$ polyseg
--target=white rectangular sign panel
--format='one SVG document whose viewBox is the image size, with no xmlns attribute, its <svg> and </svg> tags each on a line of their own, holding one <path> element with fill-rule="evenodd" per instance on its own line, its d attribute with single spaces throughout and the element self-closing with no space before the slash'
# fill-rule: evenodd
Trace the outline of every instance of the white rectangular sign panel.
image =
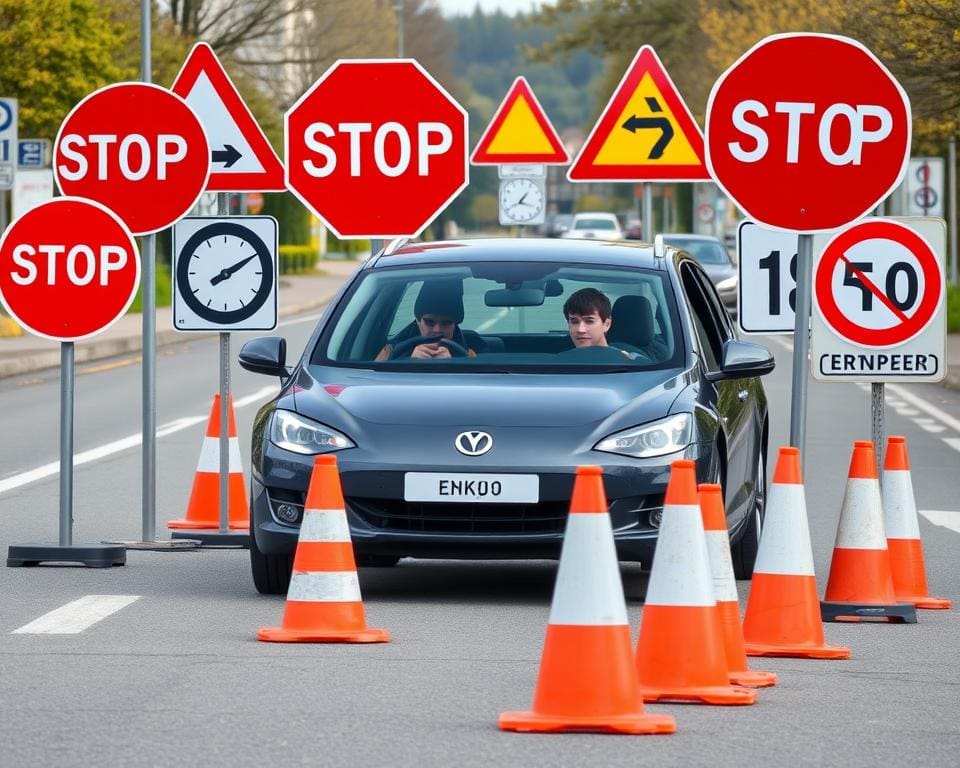
<svg viewBox="0 0 960 768">
<path fill-rule="evenodd" d="M 796 233 L 767 229 L 751 221 L 744 221 L 739 224 L 737 235 L 738 273 L 738 323 L 743 333 L 763 335 L 793 333 L 795 320 L 796 272 L 798 237 Z"/>
<path fill-rule="evenodd" d="M 54 194 L 54 179 L 52 169 L 46 168 L 37 169 L 29 168 L 19 168 L 16 174 L 14 182 L 12 197 L 13 204 L 12 209 L 14 218 L 19 217 L 37 205 L 53 198 Z"/>
<path fill-rule="evenodd" d="M 173 325 L 178 331 L 258 331 L 275 329 L 277 323 L 278 227 L 276 219 L 269 216 L 232 216 L 228 217 L 186 217 L 178 221 L 173 227 Z"/>
<path fill-rule="evenodd" d="M 938 382 L 945 376 L 946 318 L 945 278 L 946 224 L 942 219 L 927 217 L 892 217 L 861 220 L 858 224 L 890 222 L 899 226 L 844 239 L 846 228 L 815 250 L 811 351 L 810 360 L 814 378 L 825 381 L 898 382 Z"/>
<path fill-rule="evenodd" d="M 944 162 L 942 158 L 936 157 L 913 158 L 909 161 L 908 172 L 905 180 L 907 191 L 907 214 L 913 216 L 923 216 L 944 217 Z"/>
<path fill-rule="evenodd" d="M 15 174 L 18 148 L 18 107 L 16 98 L 0 98 L 0 190 L 8 190 L 12 188 Z"/>
</svg>

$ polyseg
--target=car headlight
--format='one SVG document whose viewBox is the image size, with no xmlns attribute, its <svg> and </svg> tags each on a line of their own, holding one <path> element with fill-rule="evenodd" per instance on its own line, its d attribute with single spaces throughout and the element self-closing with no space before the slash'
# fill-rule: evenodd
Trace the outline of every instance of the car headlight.
<svg viewBox="0 0 960 768">
<path fill-rule="evenodd" d="M 638 458 L 647 458 L 665 455 L 682 450 L 690 444 L 693 432 L 693 419 L 691 413 L 680 413 L 657 421 L 610 435 L 599 442 L 593 449 Z"/>
<path fill-rule="evenodd" d="M 737 276 L 731 276 L 719 282 L 716 287 L 718 291 L 722 291 L 732 289 L 736 287 L 737 283 Z"/>
<path fill-rule="evenodd" d="M 300 454 L 309 455 L 332 452 L 356 446 L 349 438 L 333 429 L 286 410 L 278 409 L 273 412 L 270 428 L 270 440 L 275 446 Z"/>
</svg>

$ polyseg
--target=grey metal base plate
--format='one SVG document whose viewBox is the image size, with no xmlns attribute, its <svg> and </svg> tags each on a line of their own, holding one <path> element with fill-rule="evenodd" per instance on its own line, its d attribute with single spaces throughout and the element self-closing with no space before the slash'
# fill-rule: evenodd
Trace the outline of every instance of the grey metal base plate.
<svg viewBox="0 0 960 768">
<path fill-rule="evenodd" d="M 122 566 L 126 564 L 126 549 L 123 545 L 85 544 L 64 545 L 46 544 L 21 544 L 9 546 L 6 567 L 25 567 L 36 566 L 42 563 L 77 563 L 94 568 L 108 568 L 115 565 Z"/>
<path fill-rule="evenodd" d="M 880 604 L 870 604 L 842 603 L 821 601 L 821 615 L 822 621 L 885 621 L 893 623 L 917 623 L 916 607 L 911 603 Z"/>
<path fill-rule="evenodd" d="M 154 551 L 186 551 L 198 548 L 202 545 L 201 541 L 195 537 L 187 539 L 178 539 L 146 541 L 137 540 L 131 541 L 107 541 L 102 543 L 107 544 L 114 544 L 123 546 L 129 550 Z"/>
<path fill-rule="evenodd" d="M 178 540 L 197 540 L 201 542 L 200 547 L 226 547 L 249 548 L 250 536 L 248 531 L 227 532 L 198 530 L 171 531 L 171 538 Z"/>
</svg>

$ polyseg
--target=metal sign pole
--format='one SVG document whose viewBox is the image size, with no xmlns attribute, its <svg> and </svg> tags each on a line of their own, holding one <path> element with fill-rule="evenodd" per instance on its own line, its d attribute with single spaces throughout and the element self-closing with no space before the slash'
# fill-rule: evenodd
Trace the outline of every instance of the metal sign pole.
<svg viewBox="0 0 960 768">
<path fill-rule="evenodd" d="M 61 342 L 60 410 L 60 520 L 59 541 L 60 547 L 70 547 L 73 543 L 73 480 L 74 456 L 74 342 Z"/>
<path fill-rule="evenodd" d="M 219 534 L 229 533 L 229 415 L 230 379 L 230 332 L 221 332 L 219 336 L 220 358 L 220 407 L 219 464 L 220 468 L 219 483 Z M 222 192 L 217 195 L 218 216 L 228 215 L 228 194 Z"/>
<path fill-rule="evenodd" d="M 951 136 L 949 142 L 949 160 L 948 165 L 949 191 L 949 214 L 950 220 L 949 224 L 950 260 L 950 280 L 954 283 L 960 283 L 960 274 L 958 274 L 957 241 L 957 199 L 956 154 L 956 137 Z"/>
<path fill-rule="evenodd" d="M 6 190 L 0 190 L 0 233 L 2 233 L 6 228 L 8 224 L 7 211 L 7 194 Z"/>
<path fill-rule="evenodd" d="M 646 242 L 652 243 L 654 239 L 653 210 L 652 195 L 652 184 L 649 182 L 643 182 L 643 218 L 642 222 L 643 232 L 643 237 Z"/>
<path fill-rule="evenodd" d="M 805 430 L 807 403 L 808 357 L 809 343 L 809 321 L 811 312 L 812 265 L 813 235 L 800 233 L 798 240 L 796 305 L 794 335 L 790 435 L 790 445 L 800 449 L 801 462 L 805 455 Z"/>
<path fill-rule="evenodd" d="M 877 470 L 882 476 L 883 458 L 885 445 L 884 417 L 885 399 L 885 386 L 883 382 L 871 382 L 871 404 L 872 438 L 875 448 L 878 466 Z"/>
</svg>

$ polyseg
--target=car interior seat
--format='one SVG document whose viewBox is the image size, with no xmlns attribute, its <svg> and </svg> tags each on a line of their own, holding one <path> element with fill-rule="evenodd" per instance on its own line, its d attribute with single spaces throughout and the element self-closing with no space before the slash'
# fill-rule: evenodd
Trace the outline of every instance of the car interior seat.
<svg viewBox="0 0 960 768">
<path fill-rule="evenodd" d="M 628 345 L 636 348 L 641 351 L 646 351 L 653 340 L 654 334 L 654 322 L 652 306 L 649 300 L 645 297 L 637 295 L 626 295 L 618 298 L 613 305 L 611 314 L 612 322 L 607 337 L 608 342 L 612 344 Z"/>
</svg>

